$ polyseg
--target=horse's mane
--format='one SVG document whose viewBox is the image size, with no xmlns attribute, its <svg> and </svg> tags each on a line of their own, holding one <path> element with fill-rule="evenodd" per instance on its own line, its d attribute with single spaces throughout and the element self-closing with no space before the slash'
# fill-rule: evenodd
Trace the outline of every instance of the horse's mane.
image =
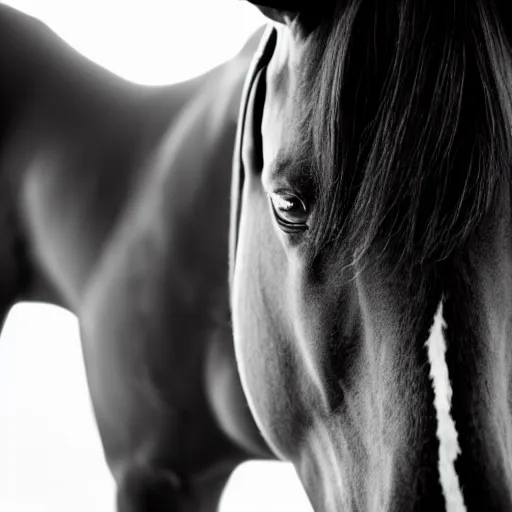
<svg viewBox="0 0 512 512">
<path fill-rule="evenodd" d="M 442 260 L 463 246 L 493 205 L 497 191 L 509 186 L 512 140 L 512 56 L 510 32 L 512 21 L 507 8 L 491 0 L 337 0 L 334 11 L 308 36 L 305 65 L 301 76 L 302 142 L 314 156 L 312 167 L 316 192 L 315 218 L 311 234 L 317 249 L 329 243 L 348 250 L 355 261 L 361 261 L 370 254 L 391 254 L 395 263 L 407 260 L 413 263 Z"/>
</svg>

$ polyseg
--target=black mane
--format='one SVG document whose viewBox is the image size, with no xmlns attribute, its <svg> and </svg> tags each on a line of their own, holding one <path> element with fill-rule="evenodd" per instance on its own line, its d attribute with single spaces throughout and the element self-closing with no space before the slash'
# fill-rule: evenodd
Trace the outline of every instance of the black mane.
<svg viewBox="0 0 512 512">
<path fill-rule="evenodd" d="M 512 27 L 507 11 L 491 0 L 339 0 L 331 15 L 309 35 L 301 91 L 303 148 L 307 146 L 314 156 L 312 166 L 316 191 L 315 220 L 312 233 L 317 251 L 329 243 L 348 251 L 352 262 L 370 261 L 377 254 L 388 254 L 396 264 L 406 259 L 411 264 L 442 260 L 463 246 L 493 205 L 496 190 L 509 185 L 511 150 L 512 104 L 511 37 L 504 27 Z"/>
</svg>

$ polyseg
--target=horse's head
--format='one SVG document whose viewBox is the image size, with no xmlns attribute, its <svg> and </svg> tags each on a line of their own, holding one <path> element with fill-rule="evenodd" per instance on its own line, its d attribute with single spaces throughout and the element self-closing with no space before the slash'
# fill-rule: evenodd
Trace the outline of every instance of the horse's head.
<svg viewBox="0 0 512 512">
<path fill-rule="evenodd" d="M 294 9 L 293 2 L 267 1 L 261 9 L 276 24 L 263 52 L 266 60 L 251 86 L 241 141 L 240 196 L 235 199 L 232 299 L 235 342 L 242 381 L 258 426 L 277 454 L 293 462 L 316 510 L 414 511 L 461 510 L 484 504 L 487 510 L 504 510 L 512 507 L 511 490 L 509 404 L 510 370 L 501 358 L 509 330 L 510 279 L 500 280 L 500 272 L 509 268 L 500 229 L 509 225 L 508 205 L 496 216 L 496 208 L 507 196 L 510 164 L 511 68 L 510 44 L 499 9 L 490 0 L 398 1 L 344 0 L 312 3 L 311 9 Z M 498 281 L 501 288 L 496 299 L 489 291 Z M 498 420 L 501 403 L 506 409 L 506 421 Z M 450 378 L 454 396 L 450 414 Z M 491 379 L 492 368 L 502 375 Z"/>
</svg>

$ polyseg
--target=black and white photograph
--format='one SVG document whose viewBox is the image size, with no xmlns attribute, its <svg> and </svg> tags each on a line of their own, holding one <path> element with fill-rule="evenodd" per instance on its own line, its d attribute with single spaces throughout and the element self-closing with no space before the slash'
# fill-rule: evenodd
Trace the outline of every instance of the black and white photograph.
<svg viewBox="0 0 512 512">
<path fill-rule="evenodd" d="M 503 0 L 0 0 L 0 512 L 512 512 L 512 8 Z"/>
</svg>

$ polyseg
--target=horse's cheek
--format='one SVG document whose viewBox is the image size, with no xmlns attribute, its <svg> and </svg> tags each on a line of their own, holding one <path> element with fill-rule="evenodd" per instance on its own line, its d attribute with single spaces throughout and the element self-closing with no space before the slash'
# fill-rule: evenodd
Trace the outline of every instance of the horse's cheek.
<svg viewBox="0 0 512 512">
<path fill-rule="evenodd" d="M 290 400 L 290 391 L 294 386 L 293 377 L 287 369 L 294 368 L 290 363 L 290 345 L 282 326 L 283 310 L 285 297 L 279 296 L 285 288 L 283 284 L 286 261 L 280 261 L 284 256 L 278 240 L 273 236 L 271 224 L 263 220 L 265 210 L 256 207 L 260 202 L 253 197 L 252 208 L 245 208 L 241 218 L 234 283 L 232 295 L 233 322 L 236 356 L 243 388 L 256 423 L 272 449 L 281 457 L 286 456 L 290 434 L 289 429 L 293 423 L 294 411 L 293 404 Z"/>
<path fill-rule="evenodd" d="M 268 328 L 269 323 L 262 321 L 262 311 L 254 307 L 254 300 L 246 294 L 238 297 L 236 310 L 235 337 L 236 356 L 243 387 L 252 413 L 259 428 L 267 442 L 276 454 L 283 458 L 288 458 L 290 433 L 294 415 L 293 404 L 290 400 L 290 390 L 295 387 L 291 381 L 293 377 L 286 372 L 290 364 L 286 364 L 287 354 L 285 339 L 280 336 L 278 329 L 274 330 Z"/>
</svg>

